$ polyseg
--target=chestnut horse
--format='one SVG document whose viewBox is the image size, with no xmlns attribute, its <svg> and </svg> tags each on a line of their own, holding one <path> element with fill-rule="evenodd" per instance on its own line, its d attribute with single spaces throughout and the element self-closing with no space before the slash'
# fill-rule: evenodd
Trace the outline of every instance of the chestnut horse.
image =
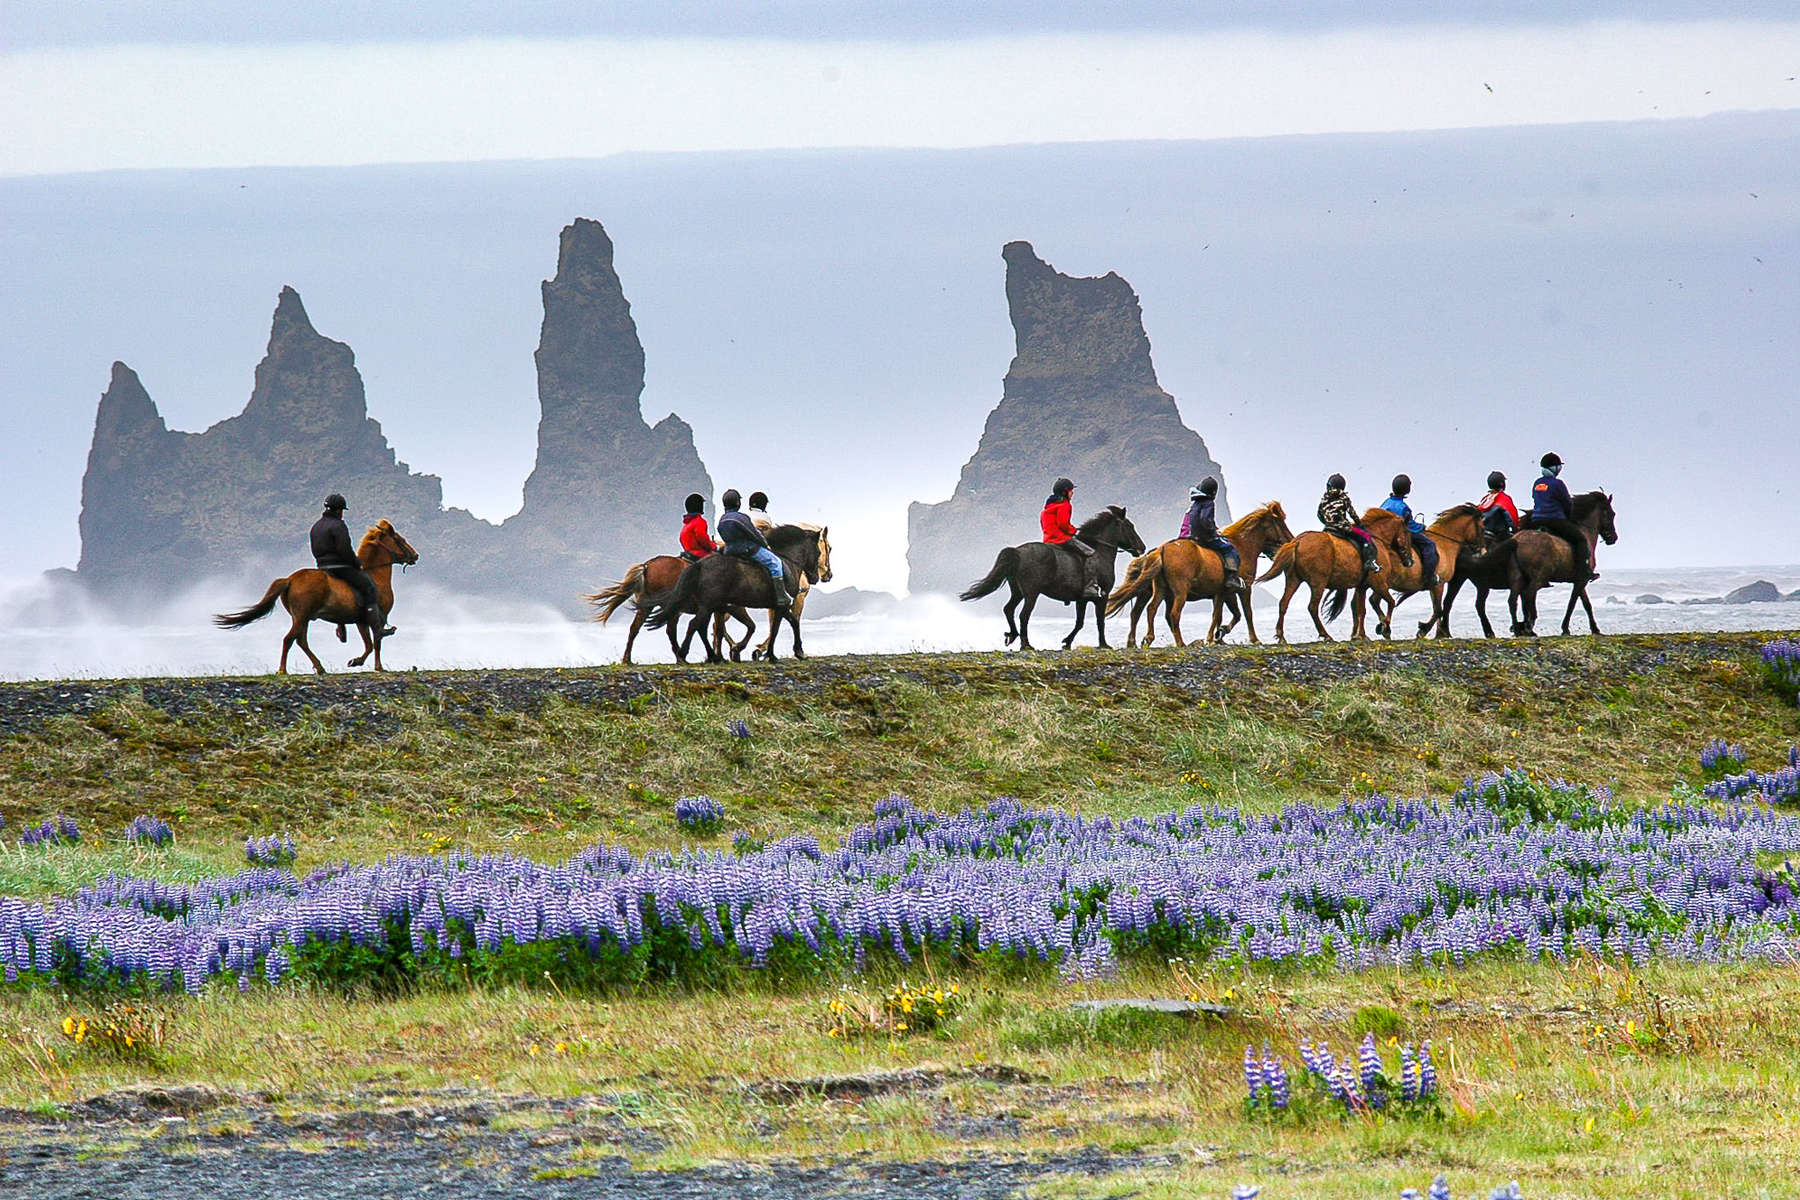
<svg viewBox="0 0 1800 1200">
<path fill-rule="evenodd" d="M 1438 637 L 1450 637 L 1445 616 L 1445 588 L 1484 546 L 1487 535 L 1480 518 L 1480 511 L 1474 504 L 1463 504 L 1444 511 L 1426 530 L 1439 552 L 1439 571 L 1429 589 L 1421 586 L 1424 569 L 1422 560 L 1394 570 L 1392 576 L 1383 579 L 1392 595 L 1384 613 L 1380 601 L 1376 603 L 1377 633 L 1384 638 L 1391 637 L 1391 622 L 1395 606 L 1413 594 L 1429 591 L 1433 602 L 1433 612 L 1430 618 L 1420 623 L 1416 635 L 1422 637 L 1435 626 L 1439 627 Z"/>
<path fill-rule="evenodd" d="M 582 597 L 598 610 L 592 619 L 603 624 L 628 601 L 634 605 L 634 615 L 628 634 L 622 662 L 630 665 L 633 645 L 651 610 L 672 592 L 689 562 L 677 556 L 659 555 L 632 566 L 620 581 L 598 592 Z M 742 637 L 729 643 L 733 659 L 738 659 L 757 628 L 745 609 L 738 607 L 728 612 L 746 627 Z M 685 661 L 686 648 L 678 639 L 676 628 L 671 624 L 667 629 L 670 646 L 679 661 Z M 719 617 L 722 632 L 722 622 L 727 614 L 721 613 Z"/>
<path fill-rule="evenodd" d="M 1144 645 L 1152 645 L 1157 609 L 1166 603 L 1169 628 L 1177 646 L 1186 646 L 1179 621 L 1185 601 L 1211 598 L 1214 611 L 1206 640 L 1218 643 L 1240 618 L 1247 621 L 1251 643 L 1259 644 L 1247 596 L 1223 590 L 1223 564 L 1219 553 L 1188 538 L 1172 539 L 1129 563 L 1125 578 L 1109 597 L 1107 615 L 1114 615 L 1129 601 L 1134 601 L 1127 647 L 1135 647 L 1138 618 L 1149 610 Z M 1280 546 L 1292 540 L 1280 502 L 1270 502 L 1223 529 L 1220 533 L 1235 546 L 1246 571 L 1252 574 L 1260 557 L 1272 557 Z M 1221 630 L 1222 611 L 1228 603 L 1233 609 L 1233 623 Z"/>
<path fill-rule="evenodd" d="M 259 602 L 251 607 L 234 613 L 214 615 L 214 623 L 225 630 L 245 627 L 270 613 L 278 599 L 292 616 L 291 627 L 283 639 L 279 673 L 286 674 L 289 651 L 297 643 L 320 675 L 326 670 L 310 648 L 306 636 L 309 623 L 317 620 L 358 627 L 364 642 L 363 653 L 349 660 L 348 666 L 360 666 L 374 653 L 374 670 L 383 670 L 378 632 L 370 629 L 363 619 L 356 593 L 348 584 L 316 568 L 301 570 L 272 582 Z M 394 600 L 391 576 L 393 564 L 412 565 L 420 556 L 385 518 L 367 530 L 358 549 L 358 562 L 373 581 L 383 615 L 391 612 Z"/>
<path fill-rule="evenodd" d="M 1329 617 L 1334 620 L 1343 610 L 1347 593 L 1355 591 L 1352 638 L 1366 640 L 1364 576 L 1360 552 L 1349 541 L 1325 531 L 1306 531 L 1277 551 L 1271 568 L 1256 580 L 1263 583 L 1285 574 L 1286 578 L 1276 630 L 1277 641 L 1286 645 L 1285 616 L 1292 599 L 1303 582 L 1310 587 L 1308 611 L 1322 640 L 1333 641 L 1318 611 L 1322 596 L 1331 592 Z M 1362 524 L 1374 540 L 1377 558 L 1384 571 L 1369 577 L 1368 584 L 1379 596 L 1392 601 L 1383 580 L 1396 561 L 1410 565 L 1413 558 L 1409 532 L 1397 516 L 1379 508 L 1366 511 Z"/>
</svg>

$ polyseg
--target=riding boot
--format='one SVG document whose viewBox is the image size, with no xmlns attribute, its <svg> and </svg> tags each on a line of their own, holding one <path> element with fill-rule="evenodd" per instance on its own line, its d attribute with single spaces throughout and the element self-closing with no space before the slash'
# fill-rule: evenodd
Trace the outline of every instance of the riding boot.
<svg viewBox="0 0 1800 1200">
<path fill-rule="evenodd" d="M 1365 574 L 1375 574 L 1381 572 L 1382 568 L 1379 562 L 1374 545 L 1359 542 L 1358 546 L 1362 561 L 1363 569 Z"/>
<path fill-rule="evenodd" d="M 395 627 L 386 624 L 384 615 L 378 607 L 372 606 L 365 611 L 365 618 L 374 634 L 378 640 L 394 635 L 398 631 Z"/>
</svg>

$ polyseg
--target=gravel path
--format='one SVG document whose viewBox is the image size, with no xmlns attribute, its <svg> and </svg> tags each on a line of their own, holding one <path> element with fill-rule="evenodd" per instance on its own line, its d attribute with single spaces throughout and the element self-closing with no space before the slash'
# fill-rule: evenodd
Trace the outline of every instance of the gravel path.
<svg viewBox="0 0 1800 1200">
<path fill-rule="evenodd" d="M 1768 634 L 1666 634 L 1529 641 L 1449 641 L 1282 647 L 1133 651 L 1081 651 L 1033 655 L 997 653 L 827 657 L 797 663 L 411 672 L 374 675 L 208 677 L 0 684 L 0 735 L 35 731 L 55 716 L 90 714 L 121 700 L 138 700 L 171 716 L 236 712 L 261 723 L 284 725 L 316 712 L 360 726 L 393 722 L 377 702 L 411 701 L 448 711 L 533 710 L 550 698 L 591 706 L 619 705 L 686 689 L 742 689 L 746 695 L 817 695 L 847 686 L 874 691 L 900 680 L 932 687 L 1038 684 L 1118 689 L 1153 685 L 1206 697 L 1272 680 L 1321 684 L 1396 670 L 1418 670 L 1430 677 L 1468 679 L 1497 672 L 1563 679 L 1592 674 L 1636 673 L 1667 665 L 1754 654 Z"/>
</svg>

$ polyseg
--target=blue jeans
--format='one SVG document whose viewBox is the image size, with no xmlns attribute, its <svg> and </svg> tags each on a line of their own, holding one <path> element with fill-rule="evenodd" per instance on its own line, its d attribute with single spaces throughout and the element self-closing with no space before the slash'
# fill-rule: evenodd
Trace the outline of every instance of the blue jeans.
<svg viewBox="0 0 1800 1200">
<path fill-rule="evenodd" d="M 785 588 L 784 581 L 785 571 L 783 562 L 773 551 L 765 547 L 758 547 L 749 557 L 767 570 L 771 576 L 777 588 Z"/>
<path fill-rule="evenodd" d="M 1428 575 L 1436 575 L 1439 559 L 1439 554 L 1434 541 L 1427 534 L 1420 532 L 1411 532 L 1410 537 L 1412 544 L 1417 550 Z"/>
</svg>

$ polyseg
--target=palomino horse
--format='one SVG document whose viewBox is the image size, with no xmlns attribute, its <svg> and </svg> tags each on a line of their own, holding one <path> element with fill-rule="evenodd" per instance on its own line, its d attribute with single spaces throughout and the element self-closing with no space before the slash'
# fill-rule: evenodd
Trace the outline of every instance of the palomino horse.
<svg viewBox="0 0 1800 1200">
<path fill-rule="evenodd" d="M 634 605 L 634 616 L 628 634 L 622 662 L 629 665 L 635 639 L 652 609 L 673 590 L 685 568 L 692 564 L 678 556 L 659 555 L 632 566 L 620 581 L 598 592 L 582 597 L 598 610 L 592 619 L 603 624 L 628 601 Z M 731 643 L 732 659 L 738 659 L 754 633 L 756 626 L 744 608 L 729 609 L 729 614 L 746 626 L 742 637 Z M 685 647 L 679 643 L 675 626 L 666 626 L 671 649 L 679 661 L 685 661 Z M 718 619 L 722 623 L 727 613 L 720 613 Z"/>
<path fill-rule="evenodd" d="M 306 635 L 309 622 L 319 620 L 358 627 L 364 642 L 363 653 L 349 660 L 348 666 L 361 666 L 373 652 L 375 670 L 383 670 L 379 635 L 363 621 L 356 592 L 347 584 L 316 568 L 304 569 L 273 581 L 257 605 L 234 613 L 214 615 L 214 623 L 222 629 L 239 629 L 269 614 L 279 599 L 293 619 L 289 630 L 283 638 L 279 672 L 285 675 L 290 648 L 297 643 L 311 661 L 316 673 L 325 674 L 325 668 L 309 646 Z M 395 561 L 407 566 L 418 562 L 418 552 L 384 519 L 367 530 L 358 549 L 358 562 L 375 583 L 377 599 L 384 614 L 392 612 L 394 597 L 391 576 Z"/>
<path fill-rule="evenodd" d="M 797 523 L 795 527 L 805 531 L 818 533 L 818 566 L 816 579 L 801 575 L 798 591 L 792 602 L 792 614 L 796 624 L 802 615 L 806 599 L 815 583 L 831 582 L 832 570 L 830 561 L 831 549 L 828 534 L 828 526 L 819 526 L 806 523 Z M 772 609 L 769 613 L 769 636 L 753 653 L 753 658 L 758 660 L 773 656 L 775 638 L 779 628 L 780 614 Z"/>
<path fill-rule="evenodd" d="M 1511 600 L 1522 601 L 1524 616 L 1513 623 L 1514 635 L 1536 637 L 1537 593 L 1549 583 L 1564 582 L 1574 585 L 1560 630 L 1568 636 L 1573 613 L 1578 600 L 1586 612 L 1591 634 L 1599 634 L 1592 604 L 1586 592 L 1587 564 L 1576 562 L 1570 546 L 1560 535 L 1527 528 L 1494 549 L 1487 557 L 1510 569 Z M 1611 495 L 1600 490 L 1573 497 L 1573 520 L 1593 545 L 1596 538 L 1612 546 L 1618 539 Z"/>
<path fill-rule="evenodd" d="M 720 627 L 713 622 L 715 614 L 735 606 L 769 608 L 792 627 L 795 657 L 804 658 L 798 616 L 790 606 L 786 611 L 773 610 L 775 582 L 759 563 L 729 555 L 713 554 L 683 571 L 674 589 L 657 601 L 646 622 L 652 628 L 668 628 L 686 611 L 695 614 L 679 649 L 683 656 L 697 631 L 702 631 L 708 661 L 722 661 Z M 823 531 L 784 525 L 774 527 L 767 536 L 770 549 L 783 561 L 788 578 L 818 581 L 820 568 L 819 547 Z M 766 657 L 772 662 L 776 657 L 772 637 Z"/>
<path fill-rule="evenodd" d="M 1206 640 L 1219 642 L 1240 618 L 1247 620 L 1251 643 L 1260 644 L 1247 598 L 1223 589 L 1223 563 L 1217 552 L 1185 537 L 1168 541 L 1128 565 L 1126 576 L 1109 598 L 1107 615 L 1114 615 L 1129 601 L 1134 601 L 1127 646 L 1135 646 L 1138 618 L 1149 610 L 1144 645 L 1152 645 L 1157 608 L 1166 603 L 1169 628 L 1177 646 L 1185 646 L 1179 621 L 1185 601 L 1211 598 L 1214 611 Z M 1236 548 L 1246 570 L 1252 575 L 1260 556 L 1272 557 L 1280 546 L 1292 540 L 1280 502 L 1269 502 L 1220 531 Z M 1229 603 L 1234 613 L 1232 624 L 1221 630 L 1222 610 Z"/>
<path fill-rule="evenodd" d="M 1376 601 L 1377 633 L 1384 638 L 1392 637 L 1391 622 L 1396 605 L 1415 593 L 1429 592 L 1433 603 L 1433 612 L 1430 618 L 1420 623 L 1416 635 L 1422 637 L 1435 625 L 1440 626 L 1439 637 L 1449 637 L 1447 622 L 1443 620 L 1445 586 L 1460 570 L 1468 556 L 1479 551 L 1485 543 L 1486 533 L 1481 523 L 1479 510 L 1474 504 L 1465 504 L 1443 511 L 1426 531 L 1438 551 L 1440 567 L 1429 589 L 1422 586 L 1425 566 L 1422 560 L 1395 569 L 1392 576 L 1383 579 L 1392 594 L 1384 612 L 1380 601 Z"/>
<path fill-rule="evenodd" d="M 1278 550 L 1271 566 L 1256 582 L 1265 582 L 1286 574 L 1276 630 L 1277 641 L 1286 645 L 1285 616 L 1292 599 L 1303 582 L 1311 588 L 1307 609 L 1322 640 L 1333 641 L 1320 614 L 1320 600 L 1330 591 L 1329 618 L 1334 619 L 1342 612 L 1348 592 L 1355 590 L 1352 638 L 1366 640 L 1364 576 L 1360 552 L 1349 541 L 1324 531 L 1306 531 Z M 1378 595 L 1391 600 L 1382 580 L 1396 561 L 1410 565 L 1413 553 L 1405 524 L 1386 510 L 1371 509 L 1364 515 L 1363 526 L 1374 539 L 1377 558 L 1384 571 L 1368 578 Z"/>
<path fill-rule="evenodd" d="M 969 601 L 989 595 L 1005 583 L 1011 591 L 1004 609 L 1008 630 L 1004 642 L 1010 646 L 1016 639 L 1022 648 L 1031 651 L 1028 628 L 1030 616 L 1040 595 L 1076 605 L 1076 625 L 1062 644 L 1067 650 L 1083 627 L 1087 606 L 1094 605 L 1099 647 L 1107 647 L 1105 632 L 1105 601 L 1085 597 L 1085 560 L 1071 551 L 1042 541 L 1001 549 L 989 574 L 961 593 L 960 600 Z M 1146 547 L 1121 506 L 1113 505 L 1102 510 L 1078 527 L 1077 536 L 1095 549 L 1095 575 L 1103 593 L 1111 591 L 1117 555 L 1122 548 L 1135 555 L 1144 555 Z"/>
</svg>

